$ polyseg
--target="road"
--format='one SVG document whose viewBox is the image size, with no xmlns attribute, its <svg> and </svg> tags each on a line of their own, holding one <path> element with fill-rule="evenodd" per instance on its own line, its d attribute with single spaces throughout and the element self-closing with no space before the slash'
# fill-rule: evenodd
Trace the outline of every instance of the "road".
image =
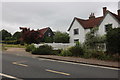
<svg viewBox="0 0 120 80">
<path fill-rule="evenodd" d="M 2 73 L 0 73 L 3 77 L 17 79 L 35 78 L 118 78 L 118 70 L 120 70 L 116 68 L 112 68 L 99 66 L 90 65 L 77 63 L 68 62 L 53 60 L 40 58 L 28 57 L 16 55 L 5 53 L 3 53 L 2 58 Z"/>
</svg>

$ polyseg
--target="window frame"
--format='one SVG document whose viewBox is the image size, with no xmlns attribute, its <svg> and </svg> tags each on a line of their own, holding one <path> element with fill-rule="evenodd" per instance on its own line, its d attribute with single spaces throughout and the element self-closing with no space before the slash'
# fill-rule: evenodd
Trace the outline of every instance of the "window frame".
<svg viewBox="0 0 120 80">
<path fill-rule="evenodd" d="M 73 30 L 74 34 L 74 35 L 78 35 L 79 33 L 79 28 L 77 28 Z"/>
<path fill-rule="evenodd" d="M 106 24 L 105 27 L 105 32 L 108 32 L 111 28 L 112 30 L 112 25 L 114 24 L 110 23 L 108 24 Z"/>
</svg>

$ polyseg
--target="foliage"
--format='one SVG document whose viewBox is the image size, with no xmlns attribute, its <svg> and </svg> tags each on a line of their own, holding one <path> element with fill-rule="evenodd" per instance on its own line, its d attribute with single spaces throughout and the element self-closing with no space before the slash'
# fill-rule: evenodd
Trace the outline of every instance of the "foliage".
<svg viewBox="0 0 120 80">
<path fill-rule="evenodd" d="M 17 40 L 20 39 L 21 35 L 21 32 L 16 32 L 13 34 L 13 38 Z"/>
<path fill-rule="evenodd" d="M 61 56 L 72 56 L 72 53 L 68 50 L 63 50 L 60 55 Z"/>
<path fill-rule="evenodd" d="M 52 43 L 53 41 L 53 37 L 45 37 L 44 39 L 45 43 Z"/>
<path fill-rule="evenodd" d="M 85 45 L 90 49 L 95 49 L 93 50 L 97 49 L 97 44 L 100 43 L 105 43 L 106 41 L 106 36 L 104 35 L 105 36 L 100 36 L 97 34 L 98 28 L 99 27 L 94 27 L 96 28 L 92 28 L 91 31 L 86 34 L 86 36 Z"/>
<path fill-rule="evenodd" d="M 4 30 L 4 29 L 0 31 L 0 36 L 2 36 L 2 40 L 6 40 L 7 37 L 12 37 L 11 33 L 6 30 Z"/>
<path fill-rule="evenodd" d="M 116 61 L 120 61 L 120 56 L 116 55 L 114 55 L 108 54 L 102 51 L 92 50 L 90 49 L 88 50 L 89 49 L 85 50 L 85 52 L 83 56 L 81 57 L 86 58 L 94 58 L 100 60 L 105 60 Z"/>
<path fill-rule="evenodd" d="M 35 31 L 30 31 L 32 32 L 28 32 L 24 33 L 24 34 L 23 38 L 25 43 L 29 44 L 34 43 L 39 43 L 40 42 L 40 38 L 37 36 L 39 36 L 39 32 Z"/>
<path fill-rule="evenodd" d="M 70 38 L 68 33 L 64 32 L 57 31 L 56 33 L 55 31 L 55 34 L 53 38 L 55 43 L 69 43 L 69 38 Z"/>
<path fill-rule="evenodd" d="M 62 49 L 56 49 L 58 50 L 53 50 L 52 53 L 54 55 L 59 55 L 62 51 Z"/>
<path fill-rule="evenodd" d="M 51 46 L 47 45 L 43 45 L 41 46 L 37 47 L 39 48 L 35 48 L 32 50 L 32 54 L 36 54 L 45 55 L 52 54 L 52 50 L 53 50 Z"/>
<path fill-rule="evenodd" d="M 115 29 L 111 29 L 111 30 L 107 32 L 107 51 L 110 53 L 119 53 L 120 55 L 120 28 L 113 28 Z"/>
<path fill-rule="evenodd" d="M 30 52 L 36 47 L 32 44 L 25 47 L 27 48 L 25 50 L 28 52 Z"/>
<path fill-rule="evenodd" d="M 74 56 L 79 56 L 83 55 L 84 51 L 81 44 L 78 42 L 76 42 L 76 45 L 72 47 L 69 48 L 69 50 L 72 54 Z"/>
</svg>

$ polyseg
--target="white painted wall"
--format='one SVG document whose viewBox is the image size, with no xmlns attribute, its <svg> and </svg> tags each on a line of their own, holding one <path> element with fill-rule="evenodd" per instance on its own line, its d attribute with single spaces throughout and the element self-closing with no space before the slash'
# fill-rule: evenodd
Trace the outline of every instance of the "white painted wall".
<svg viewBox="0 0 120 80">
<path fill-rule="evenodd" d="M 85 38 L 85 32 L 87 32 L 87 30 L 85 31 L 83 27 L 79 24 L 77 20 L 75 20 L 69 32 L 70 39 L 70 43 L 74 43 L 74 39 L 79 39 L 79 42 L 82 43 L 84 42 Z M 79 29 L 79 34 L 75 35 L 74 34 L 74 29 L 78 29 L 77 28 Z"/>
<path fill-rule="evenodd" d="M 56 50 L 59 49 L 66 49 L 70 47 L 75 46 L 75 43 L 45 43 L 41 44 L 34 44 L 37 49 L 38 47 L 46 44 L 51 46 L 54 47 L 52 48 Z"/>
<path fill-rule="evenodd" d="M 110 13 L 108 13 L 105 17 L 103 21 L 102 22 L 99 27 L 98 34 L 102 36 L 102 35 L 106 34 L 105 29 L 105 25 L 108 24 L 112 24 L 112 28 L 115 28 L 120 27 L 120 24 L 112 17 Z"/>
<path fill-rule="evenodd" d="M 85 41 L 85 37 L 86 33 L 87 33 L 91 30 L 89 29 L 85 29 L 82 27 L 83 26 L 79 24 L 77 20 L 75 20 L 69 32 L 70 39 L 70 43 L 74 43 L 74 39 L 79 39 L 79 42 L 82 43 Z M 115 20 L 117 19 L 113 18 L 114 17 L 110 15 L 112 14 L 108 13 L 105 17 L 101 24 L 99 26 L 98 33 L 97 34 L 102 36 L 102 35 L 106 34 L 105 29 L 105 25 L 108 24 L 112 24 L 112 28 L 115 28 L 120 27 L 120 24 Z M 74 29 L 75 29 L 78 28 L 79 30 L 79 35 L 74 35 Z"/>
</svg>

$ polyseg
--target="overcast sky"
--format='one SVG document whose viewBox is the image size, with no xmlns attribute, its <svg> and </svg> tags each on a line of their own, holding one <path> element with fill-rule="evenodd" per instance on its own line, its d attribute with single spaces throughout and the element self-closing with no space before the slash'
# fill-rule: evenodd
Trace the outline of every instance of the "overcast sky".
<svg viewBox="0 0 120 80">
<path fill-rule="evenodd" d="M 49 27 L 54 31 L 58 30 L 61 31 L 67 31 L 74 17 L 78 17 L 84 19 L 88 19 L 89 16 L 91 12 L 95 13 L 95 16 L 102 16 L 102 7 L 107 7 L 107 9 L 117 14 L 118 6 L 118 2 L 3 2 L 2 5 L 2 28 L 0 28 L 1 29 L 6 29 L 12 33 L 17 32 L 15 31 L 20 31 L 19 28 L 20 27 L 28 27 L 32 29 L 40 29 L 45 27 Z"/>
</svg>

